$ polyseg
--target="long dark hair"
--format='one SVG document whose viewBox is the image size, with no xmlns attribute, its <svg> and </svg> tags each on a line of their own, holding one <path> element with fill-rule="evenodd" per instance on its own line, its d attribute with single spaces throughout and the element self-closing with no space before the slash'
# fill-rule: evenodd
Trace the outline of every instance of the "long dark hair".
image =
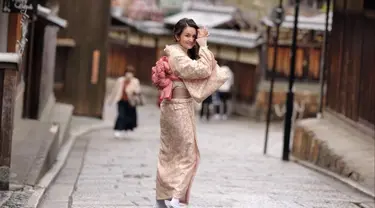
<svg viewBox="0 0 375 208">
<path fill-rule="evenodd" d="M 177 41 L 176 36 L 179 37 L 182 33 L 186 27 L 191 27 L 196 29 L 197 30 L 196 33 L 198 36 L 198 31 L 199 27 L 198 26 L 194 21 L 194 20 L 186 18 L 183 18 L 176 23 L 173 30 L 173 34 L 176 41 Z M 192 59 L 195 60 L 199 58 L 198 54 L 199 50 L 199 45 L 197 44 L 195 44 L 195 46 L 187 51 L 188 56 Z"/>
</svg>

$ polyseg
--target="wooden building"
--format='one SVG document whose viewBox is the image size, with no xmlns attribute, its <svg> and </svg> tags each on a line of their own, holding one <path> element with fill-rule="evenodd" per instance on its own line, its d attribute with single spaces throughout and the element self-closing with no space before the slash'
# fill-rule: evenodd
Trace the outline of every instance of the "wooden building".
<svg viewBox="0 0 375 208">
<path fill-rule="evenodd" d="M 300 117 L 315 117 L 319 109 L 320 91 L 320 84 L 322 57 L 322 50 L 324 42 L 325 25 L 326 15 L 312 8 L 301 7 L 301 11 L 298 20 L 298 31 L 295 76 L 295 111 L 299 111 Z M 272 72 L 275 46 L 274 39 L 276 35 L 276 28 L 269 17 L 265 17 L 261 20 L 265 27 L 266 47 L 264 54 L 266 58 L 262 79 L 262 83 L 256 99 L 256 118 L 259 120 L 265 120 L 268 109 L 270 86 L 270 80 L 273 75 L 275 79 L 275 86 L 273 91 L 272 110 L 271 118 L 277 120 L 284 119 L 285 111 L 277 110 L 285 108 L 286 99 L 286 95 L 288 87 L 288 80 L 290 76 L 291 53 L 294 24 L 294 8 L 286 6 L 285 11 L 285 19 L 280 27 L 275 75 Z M 332 19 L 332 13 L 330 13 L 329 28 L 330 31 Z"/>
<path fill-rule="evenodd" d="M 49 9 L 40 5 L 37 13 L 38 17 L 38 21 L 30 24 L 29 40 L 28 51 L 25 61 L 26 68 L 24 69 L 25 91 L 23 113 L 23 117 L 34 119 L 43 119 L 43 116 L 48 115 L 44 112 L 49 112 L 56 100 L 53 90 L 56 54 L 56 43 L 58 31 L 67 27 L 67 21 L 59 17 Z"/>
<path fill-rule="evenodd" d="M 332 30 L 330 41 L 329 57 L 327 61 L 329 65 L 327 81 L 327 96 L 326 111 L 330 112 L 360 128 L 361 127 L 368 130 L 374 134 L 375 120 L 375 71 L 373 67 L 375 64 L 375 2 L 372 0 L 361 0 L 357 1 L 351 0 L 336 0 L 334 7 L 334 12 Z"/>
<path fill-rule="evenodd" d="M 375 197 L 375 135 L 375 73 L 374 69 L 375 61 L 375 0 L 336 0 L 334 4 L 332 30 L 329 37 L 328 54 L 326 61 L 327 82 L 325 107 L 321 118 L 313 119 L 304 119 L 296 124 L 291 152 L 296 159 L 308 163 L 312 167 L 316 166 L 331 171 L 331 175 L 352 186 L 371 197 Z"/>
<path fill-rule="evenodd" d="M 55 64 L 57 30 L 64 28 L 67 24 L 66 20 L 62 19 L 50 9 L 44 6 L 48 1 L 38 1 L 38 5 L 32 5 L 33 10 L 27 13 L 34 20 L 22 23 L 22 16 L 19 11 L 10 9 L 14 1 L 7 1 L 0 12 L 0 84 L 1 88 L 0 95 L 0 151 L 0 173 L 2 177 L 0 183 L 0 189 L 5 190 L 9 188 L 9 184 L 34 186 L 55 161 L 58 149 L 62 145 L 66 138 L 72 111 L 72 106 L 56 103 L 53 91 L 53 80 Z M 18 41 L 22 42 L 27 39 L 23 47 Z M 18 49 L 24 49 L 22 54 Z"/>
<path fill-rule="evenodd" d="M 302 9 L 302 13 L 299 19 L 298 26 L 297 49 L 295 74 L 297 82 L 299 81 L 317 83 L 320 78 L 321 53 L 323 44 L 325 28 L 325 19 L 326 15 L 323 13 L 306 14 Z M 284 21 L 281 25 L 280 29 L 278 53 L 276 71 L 276 80 L 287 80 L 289 76 L 292 39 L 294 24 L 294 16 L 290 14 L 293 8 L 287 8 L 286 10 L 287 14 Z M 273 38 L 276 34 L 276 29 L 271 20 L 266 16 L 262 21 L 265 25 L 267 29 L 267 70 L 265 79 L 270 79 L 273 63 L 274 46 L 275 44 Z"/>
<path fill-rule="evenodd" d="M 9 190 L 9 177 L 11 162 L 12 144 L 14 120 L 15 96 L 17 89 L 17 77 L 20 66 L 20 56 L 15 53 L 16 39 L 21 36 L 17 29 L 20 24 L 18 21 L 20 16 L 16 14 L 9 15 L 0 11 L 0 90 L 0 139 L 0 164 L 1 168 L 0 173 L 3 177 L 0 181 L 0 190 Z M 15 25 L 10 26 L 11 22 Z"/>
<path fill-rule="evenodd" d="M 59 0 L 60 9 L 59 15 L 70 22 L 69 26 L 58 34 L 58 58 L 56 62 L 60 66 L 56 69 L 55 84 L 55 90 L 58 100 L 65 103 L 73 104 L 75 111 L 73 112 L 77 115 L 89 116 L 101 118 L 102 116 L 105 92 L 107 57 L 108 30 L 110 19 L 109 13 L 111 1 L 107 0 L 97 0 L 94 2 L 90 0 Z"/>
</svg>

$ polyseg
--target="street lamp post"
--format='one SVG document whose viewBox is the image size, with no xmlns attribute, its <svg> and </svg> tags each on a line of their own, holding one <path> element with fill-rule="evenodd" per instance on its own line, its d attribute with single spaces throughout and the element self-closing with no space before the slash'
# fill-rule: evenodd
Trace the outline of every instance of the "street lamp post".
<svg viewBox="0 0 375 208">
<path fill-rule="evenodd" d="M 287 105 L 286 112 L 286 113 L 284 125 L 284 136 L 283 141 L 284 139 L 282 158 L 285 162 L 289 160 L 290 144 L 291 129 L 294 100 L 294 86 L 293 88 L 295 77 L 295 72 L 296 56 L 297 44 L 298 26 L 299 8 L 300 4 L 300 0 L 296 0 L 295 11 L 294 20 L 294 24 L 292 48 L 292 54 L 290 63 L 290 68 L 289 85 L 288 89 L 286 107 Z"/>
<path fill-rule="evenodd" d="M 277 62 L 278 48 L 278 43 L 280 30 L 280 26 L 282 23 L 285 17 L 284 12 L 282 5 L 283 0 L 279 0 L 279 6 L 277 7 L 272 11 L 271 18 L 272 21 L 276 27 L 276 33 L 273 37 L 273 45 L 274 49 L 273 58 L 271 77 L 271 84 L 269 94 L 268 107 L 266 125 L 265 139 L 264 148 L 264 154 L 268 153 L 267 152 L 268 140 L 269 129 L 271 117 L 272 107 L 273 93 L 274 85 L 274 81 L 276 69 Z"/>
</svg>

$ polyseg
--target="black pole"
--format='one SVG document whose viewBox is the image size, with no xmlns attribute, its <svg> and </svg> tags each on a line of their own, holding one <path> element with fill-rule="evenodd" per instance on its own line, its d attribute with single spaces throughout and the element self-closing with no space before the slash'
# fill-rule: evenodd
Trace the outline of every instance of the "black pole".
<svg viewBox="0 0 375 208">
<path fill-rule="evenodd" d="M 319 107 L 318 116 L 321 117 L 322 115 L 323 109 L 324 89 L 325 80 L 325 76 L 327 65 L 328 46 L 329 28 L 329 16 L 330 10 L 331 0 L 327 0 L 327 7 L 326 16 L 325 29 L 324 42 L 322 54 L 323 53 L 322 59 L 323 58 L 320 76 L 320 85 L 321 83 L 320 90 L 320 96 Z"/>
<path fill-rule="evenodd" d="M 281 21 L 279 21 L 276 25 L 276 35 L 273 36 L 273 44 L 274 48 L 273 59 L 271 77 L 271 81 L 269 94 L 268 107 L 266 124 L 265 141 L 264 145 L 264 149 L 263 153 L 266 154 L 267 152 L 268 140 L 269 128 L 271 120 L 272 105 L 273 95 L 274 85 L 274 81 L 276 69 L 277 62 L 278 48 L 278 44 L 279 36 Z M 284 0 L 279 0 L 279 8 L 278 6 L 279 11 L 277 12 L 281 12 L 282 6 L 282 1 Z"/>
<path fill-rule="evenodd" d="M 290 142 L 291 128 L 292 120 L 294 97 L 294 90 L 293 86 L 295 78 L 295 72 L 296 56 L 297 44 L 298 26 L 299 8 L 300 0 L 296 0 L 295 10 L 294 25 L 293 35 L 292 52 L 290 68 L 289 85 L 287 96 L 287 100 L 286 104 L 287 108 L 285 119 L 284 132 L 284 142 L 283 149 L 282 158 L 285 162 L 289 160 Z"/>
</svg>

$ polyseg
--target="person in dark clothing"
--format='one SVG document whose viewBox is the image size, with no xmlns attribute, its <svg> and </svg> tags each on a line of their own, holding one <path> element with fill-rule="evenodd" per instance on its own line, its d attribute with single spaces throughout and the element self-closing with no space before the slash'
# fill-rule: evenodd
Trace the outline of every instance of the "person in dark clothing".
<svg viewBox="0 0 375 208">
<path fill-rule="evenodd" d="M 200 118 L 203 119 L 205 115 L 208 122 L 209 119 L 210 121 L 210 106 L 212 103 L 212 95 L 208 97 L 202 102 L 202 106 L 200 112 Z"/>
<path fill-rule="evenodd" d="M 128 67 L 126 71 L 125 76 L 118 78 L 115 86 L 113 90 L 109 99 L 111 103 L 117 102 L 118 113 L 114 128 L 115 132 L 115 136 L 116 138 L 124 136 L 124 133 L 129 130 L 134 130 L 137 126 L 137 115 L 136 108 L 139 103 L 140 87 L 140 83 L 138 79 L 134 77 L 134 71 L 135 71 L 133 67 Z"/>
<path fill-rule="evenodd" d="M 228 103 L 230 100 L 232 96 L 231 90 L 234 83 L 234 78 L 233 73 L 229 67 L 227 66 L 222 66 L 223 69 L 227 70 L 228 74 L 229 74 L 229 78 L 218 90 L 218 95 L 221 102 L 223 106 L 223 111 L 221 111 L 220 106 L 221 105 L 216 105 L 215 109 L 215 113 L 216 113 L 214 117 L 217 119 L 227 120 L 228 118 Z"/>
</svg>

